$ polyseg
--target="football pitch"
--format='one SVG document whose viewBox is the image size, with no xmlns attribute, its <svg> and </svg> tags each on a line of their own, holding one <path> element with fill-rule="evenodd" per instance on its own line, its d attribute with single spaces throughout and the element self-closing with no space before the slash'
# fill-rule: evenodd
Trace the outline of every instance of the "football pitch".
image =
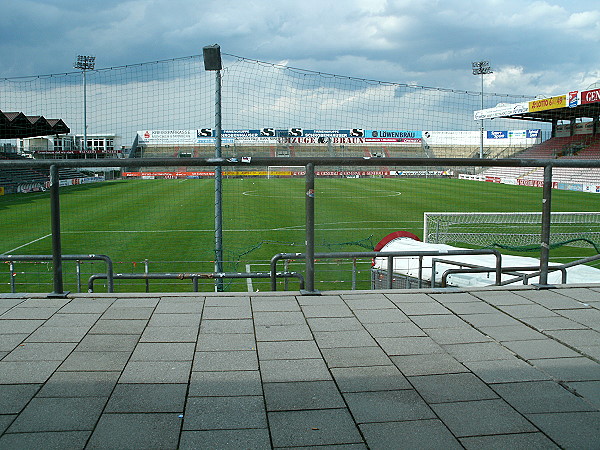
<svg viewBox="0 0 600 450">
<path fill-rule="evenodd" d="M 116 273 L 143 273 L 147 265 L 149 272 L 212 272 L 214 268 L 214 183 L 212 179 L 169 179 L 151 180 L 129 179 L 60 188 L 62 253 L 67 254 L 105 254 L 114 261 Z M 422 238 L 424 212 L 539 212 L 542 208 L 542 188 L 514 186 L 454 179 L 344 178 L 316 178 L 315 183 L 315 252 L 356 251 L 371 250 L 376 243 L 392 231 L 407 230 Z M 303 178 L 235 178 L 223 180 L 223 247 L 226 272 L 268 272 L 268 260 L 277 253 L 305 252 L 305 183 Z M 52 254 L 49 193 L 48 192 L 0 196 L 1 233 L 0 254 L 29 255 Z M 13 276 L 20 286 L 17 291 L 41 292 L 51 287 L 51 266 L 47 263 L 21 263 L 15 265 Z M 350 289 L 351 261 L 328 260 L 317 267 L 318 289 Z M 600 211 L 600 196 L 588 193 L 553 190 L 552 211 Z M 594 249 L 565 246 L 551 251 L 551 259 L 562 261 L 596 254 Z M 227 290 L 268 290 L 268 283 L 255 280 L 252 286 L 246 280 L 226 281 Z M 157 291 L 189 291 L 191 282 L 176 281 L 151 283 Z M 361 261 L 358 270 L 358 288 L 369 288 L 369 261 Z M 116 292 L 144 289 L 144 282 L 115 281 Z M 105 272 L 102 262 L 82 264 L 85 284 L 90 274 Z M 0 292 L 9 292 L 11 272 L 7 266 L 0 273 Z M 75 282 L 73 263 L 65 263 L 65 289 L 77 290 L 67 285 Z M 290 270 L 303 271 L 303 261 L 290 265 Z M 200 290 L 212 290 L 215 281 L 209 280 Z M 290 289 L 298 289 L 294 281 L 290 281 Z M 527 256 L 539 257 L 539 253 L 527 253 Z"/>
</svg>

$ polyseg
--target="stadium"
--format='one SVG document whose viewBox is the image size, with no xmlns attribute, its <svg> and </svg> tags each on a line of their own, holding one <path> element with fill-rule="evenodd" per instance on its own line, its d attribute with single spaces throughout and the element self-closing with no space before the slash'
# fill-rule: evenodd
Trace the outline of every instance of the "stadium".
<svg viewBox="0 0 600 450">
<path fill-rule="evenodd" d="M 516 95 L 486 94 L 364 80 L 301 70 L 225 55 L 230 59 L 222 74 L 222 124 L 215 125 L 214 82 L 197 57 L 87 72 L 89 98 L 111 98 L 80 105 L 81 87 L 72 82 L 82 75 L 77 72 L 54 78 L 34 77 L 25 81 L 36 89 L 13 89 L 21 80 L 0 82 L 3 101 L 0 126 L 3 149 L 0 174 L 4 245 L 0 252 L 6 264 L 0 278 L 3 293 L 52 287 L 53 263 L 30 255 L 53 255 L 53 231 L 49 230 L 52 181 L 48 169 L 55 165 L 60 189 L 61 252 L 66 255 L 107 255 L 117 276 L 107 273 L 103 262 L 80 259 L 64 262 L 65 284 L 73 291 L 215 290 L 248 291 L 302 288 L 310 252 L 316 253 L 316 277 L 309 280 L 311 290 L 380 288 L 403 275 L 373 264 L 372 257 L 352 255 L 373 251 L 386 235 L 405 230 L 424 243 L 447 244 L 466 250 L 493 249 L 522 259 L 520 266 L 562 265 L 584 260 L 588 267 L 597 266 L 600 196 L 600 141 L 598 87 L 576 90 L 542 100 Z M 427 216 L 455 213 L 435 242 L 427 234 Z M 314 175 L 314 223 L 308 224 L 306 205 L 307 170 Z M 286 257 L 280 267 L 286 275 L 274 282 L 271 259 L 278 254 L 299 254 L 298 258 Z M 542 206 L 550 170 L 551 211 Z M 65 86 L 59 97 L 36 95 L 39 90 L 54 92 Z M 34 110 L 20 112 L 24 94 Z M 162 83 L 154 84 L 155 70 L 165 74 Z M 309 227 L 314 246 L 306 250 Z M 94 211 L 92 221 L 83 211 Z"/>
</svg>

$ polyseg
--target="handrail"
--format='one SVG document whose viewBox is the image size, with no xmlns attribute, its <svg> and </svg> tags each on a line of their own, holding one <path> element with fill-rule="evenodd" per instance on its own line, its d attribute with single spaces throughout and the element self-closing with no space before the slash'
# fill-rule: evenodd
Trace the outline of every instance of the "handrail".
<svg viewBox="0 0 600 450">
<path fill-rule="evenodd" d="M 511 284 L 519 280 L 523 280 L 524 284 L 527 284 L 528 279 L 540 275 L 539 266 L 512 266 L 502 268 L 502 272 L 505 273 L 524 271 L 532 271 L 538 269 L 537 272 L 529 274 L 521 274 L 510 280 L 506 280 L 496 285 L 506 285 Z M 449 275 L 461 273 L 484 273 L 493 271 L 494 269 L 483 267 L 475 267 L 473 268 L 467 268 L 447 269 L 442 275 L 442 279 L 441 283 L 442 287 L 447 287 L 447 279 Z M 567 273 L 566 268 L 558 266 L 549 266 L 548 269 L 549 272 L 560 270 L 562 273 L 562 284 L 565 284 L 567 279 Z"/>
</svg>

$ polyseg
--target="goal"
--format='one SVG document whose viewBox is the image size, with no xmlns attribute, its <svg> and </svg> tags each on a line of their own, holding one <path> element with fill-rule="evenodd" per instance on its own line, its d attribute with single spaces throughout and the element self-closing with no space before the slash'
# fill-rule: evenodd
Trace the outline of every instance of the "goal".
<svg viewBox="0 0 600 450">
<path fill-rule="evenodd" d="M 298 177 L 304 177 L 306 169 L 305 166 L 268 166 L 267 174 L 267 178 L 288 178 L 297 176 Z"/>
<path fill-rule="evenodd" d="M 539 245 L 541 230 L 541 212 L 465 212 L 459 213 L 437 212 L 424 212 L 423 241 L 431 243 L 461 243 L 484 247 L 496 244 L 511 246 Z M 600 212 L 595 212 L 551 212 L 550 244 L 567 243 L 572 246 L 583 247 L 589 247 L 594 246 L 589 241 L 596 243 L 600 242 Z"/>
</svg>

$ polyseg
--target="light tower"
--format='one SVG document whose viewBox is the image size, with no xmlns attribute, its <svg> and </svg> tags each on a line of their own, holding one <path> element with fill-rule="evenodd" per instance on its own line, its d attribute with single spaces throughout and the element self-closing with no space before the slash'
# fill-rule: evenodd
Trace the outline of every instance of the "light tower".
<svg viewBox="0 0 600 450">
<path fill-rule="evenodd" d="M 83 107 L 84 129 L 84 136 L 83 151 L 87 150 L 87 97 L 86 74 L 87 70 L 93 70 L 95 66 L 95 56 L 88 56 L 78 55 L 77 60 L 74 65 L 74 68 L 82 70 L 83 78 Z"/>
<path fill-rule="evenodd" d="M 481 75 L 481 109 L 485 108 L 484 107 L 484 75 L 487 74 L 493 73 L 493 71 L 489 64 L 489 61 L 480 61 L 476 62 L 472 62 L 473 75 Z M 479 158 L 483 160 L 484 127 L 484 122 L 482 118 L 481 121 L 480 152 Z"/>
</svg>

